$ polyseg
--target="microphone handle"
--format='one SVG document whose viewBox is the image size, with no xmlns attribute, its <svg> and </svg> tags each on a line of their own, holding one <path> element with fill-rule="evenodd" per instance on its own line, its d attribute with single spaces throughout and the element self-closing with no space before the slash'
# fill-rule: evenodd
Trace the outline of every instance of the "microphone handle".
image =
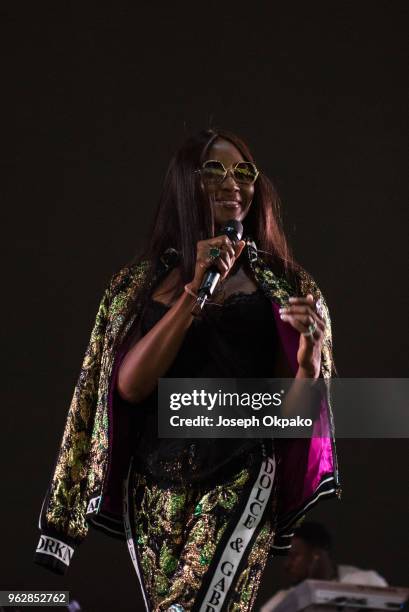
<svg viewBox="0 0 409 612">
<path fill-rule="evenodd" d="M 212 295 L 217 284 L 220 278 L 220 272 L 216 266 L 211 266 L 213 267 L 208 268 L 206 272 L 205 276 L 199 289 L 199 294 L 204 293 L 208 298 Z"/>
<path fill-rule="evenodd" d="M 212 294 L 221 276 L 219 271 L 214 265 L 208 269 L 205 276 L 199 289 L 197 298 L 195 303 L 191 312 L 194 316 L 198 316 L 203 308 L 207 300 Z"/>
<path fill-rule="evenodd" d="M 191 312 L 195 316 L 199 315 L 208 297 L 212 295 L 216 286 L 220 279 L 221 274 L 216 266 L 211 266 L 207 270 L 198 292 L 198 296 L 195 304 Z M 232 243 L 235 244 L 241 239 L 243 232 L 243 227 L 240 222 L 233 220 L 226 223 L 222 231 L 222 235 L 227 235 Z"/>
</svg>

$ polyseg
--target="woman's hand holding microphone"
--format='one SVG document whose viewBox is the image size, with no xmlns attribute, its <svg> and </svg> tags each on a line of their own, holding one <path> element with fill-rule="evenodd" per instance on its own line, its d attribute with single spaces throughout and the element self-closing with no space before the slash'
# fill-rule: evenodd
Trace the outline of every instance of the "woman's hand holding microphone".
<svg viewBox="0 0 409 612">
<path fill-rule="evenodd" d="M 197 242 L 197 252 L 194 278 L 187 286 L 191 291 L 197 293 L 200 287 L 207 270 L 214 265 L 220 272 L 220 279 L 223 280 L 227 277 L 235 262 L 240 256 L 245 245 L 245 241 L 241 240 L 234 244 L 226 235 L 222 235 Z"/>
</svg>

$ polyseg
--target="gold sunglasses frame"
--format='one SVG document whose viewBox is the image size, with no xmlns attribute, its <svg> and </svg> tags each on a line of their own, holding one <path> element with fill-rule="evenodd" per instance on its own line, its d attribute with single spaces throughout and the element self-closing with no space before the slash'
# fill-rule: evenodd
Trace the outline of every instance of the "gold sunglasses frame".
<svg viewBox="0 0 409 612">
<path fill-rule="evenodd" d="M 228 172 L 231 172 L 233 178 L 236 183 L 240 184 L 244 184 L 253 185 L 256 181 L 260 173 L 256 166 L 253 162 L 246 161 L 242 161 L 238 162 L 230 167 L 231 168 L 226 169 L 221 161 L 217 160 L 209 159 L 211 160 L 206 160 L 203 164 L 202 168 L 195 171 L 197 173 L 202 173 L 203 169 L 204 169 L 204 165 L 210 162 L 215 162 L 221 165 L 225 173 L 223 177 L 219 180 L 215 180 L 216 183 L 223 183 L 227 176 Z M 239 181 L 234 177 L 233 171 L 238 165 L 243 163 L 250 164 L 254 167 L 256 172 L 255 179 L 251 182 Z"/>
</svg>

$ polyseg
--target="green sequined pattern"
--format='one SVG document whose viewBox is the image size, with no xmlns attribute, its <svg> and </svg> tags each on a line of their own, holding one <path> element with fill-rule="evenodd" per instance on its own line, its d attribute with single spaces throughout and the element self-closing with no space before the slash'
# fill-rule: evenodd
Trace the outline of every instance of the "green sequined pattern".
<svg viewBox="0 0 409 612">
<path fill-rule="evenodd" d="M 133 503 L 133 523 L 131 527 L 134 541 L 141 563 L 145 587 L 152 611 L 163 612 L 173 604 L 180 604 L 187 610 L 191 609 L 204 577 L 209 568 L 222 537 L 241 499 L 247 495 L 254 478 L 248 469 L 244 469 L 230 480 L 209 490 L 186 488 L 168 489 L 149 483 L 141 474 L 134 474 L 131 496 Z M 274 536 L 273 522 L 276 512 L 276 487 L 272 495 L 270 511 L 253 545 L 235 586 L 229 594 L 227 605 L 229 611 L 248 612 L 254 603 L 262 574 Z M 169 521 L 169 508 L 174 522 Z"/>
<path fill-rule="evenodd" d="M 124 329 L 123 323 L 129 306 L 138 288 L 144 283 L 149 264 L 143 263 L 136 266 L 125 267 L 113 277 L 102 298 L 69 409 L 58 458 L 42 516 L 42 526 L 80 542 L 88 532 L 87 509 L 91 499 L 98 500 L 103 490 L 107 470 L 109 437 L 108 394 L 116 348 L 140 315 L 135 311 Z M 223 521 L 215 525 L 211 507 L 214 502 L 213 497 L 206 494 L 194 499 L 188 491 L 177 491 L 166 497 L 166 504 L 161 507 L 161 530 L 165 524 L 174 534 L 175 541 L 183 541 L 187 506 L 195 523 L 191 525 L 191 534 L 195 533 L 195 547 L 202 538 L 204 544 L 212 533 L 212 541 L 216 542 L 223 529 Z M 259 256 L 251 264 L 255 280 L 269 298 L 284 306 L 290 296 L 296 292 L 285 279 L 276 277 Z M 331 325 L 327 306 L 323 300 L 324 317 L 327 324 L 322 353 L 322 375 L 328 380 L 333 370 Z M 173 553 L 166 548 L 162 554 L 162 566 L 158 563 L 155 551 L 155 560 L 148 555 L 144 559 L 147 568 L 162 567 L 163 580 L 158 580 L 155 589 L 163 593 L 166 588 L 166 576 L 171 573 Z M 217 499 L 218 511 L 225 517 L 237 503 L 237 493 L 234 486 L 219 493 Z M 302 294 L 313 293 L 314 297 L 323 299 L 318 287 L 307 273 L 299 271 L 299 284 Z M 211 550 L 201 549 L 202 563 L 195 557 L 199 574 L 206 566 L 207 559 L 213 554 Z M 146 533 L 143 529 L 139 535 L 139 546 L 146 545 Z M 151 490 L 153 506 L 159 502 Z M 236 483 L 237 488 L 242 484 L 243 474 Z"/>
</svg>

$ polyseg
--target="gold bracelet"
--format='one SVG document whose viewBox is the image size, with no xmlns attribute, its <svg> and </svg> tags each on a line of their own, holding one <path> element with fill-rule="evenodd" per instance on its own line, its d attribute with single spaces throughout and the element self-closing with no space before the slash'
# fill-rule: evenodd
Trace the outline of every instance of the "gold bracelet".
<svg viewBox="0 0 409 612">
<path fill-rule="evenodd" d="M 187 283 L 184 287 L 184 291 L 188 294 L 197 299 L 198 297 L 198 295 L 193 292 L 188 286 Z"/>
</svg>

